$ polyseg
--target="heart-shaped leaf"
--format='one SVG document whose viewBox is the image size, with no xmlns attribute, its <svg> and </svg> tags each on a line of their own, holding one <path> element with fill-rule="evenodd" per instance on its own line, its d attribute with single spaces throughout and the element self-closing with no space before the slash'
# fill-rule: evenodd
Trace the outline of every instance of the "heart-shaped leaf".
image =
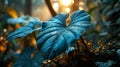
<svg viewBox="0 0 120 67">
<path fill-rule="evenodd" d="M 10 40 L 15 39 L 19 37 L 23 37 L 26 36 L 31 33 L 37 30 L 41 30 L 42 28 L 42 23 L 39 21 L 33 21 L 35 22 L 31 22 L 29 23 L 25 26 L 18 29 L 10 34 L 7 39 Z M 39 28 L 34 28 L 37 26 Z"/>
<path fill-rule="evenodd" d="M 37 46 L 39 47 L 40 51 L 42 51 L 46 56 L 46 58 L 51 59 L 55 58 L 57 56 L 63 52 L 71 46 L 71 44 L 77 40 L 89 27 L 90 23 L 90 17 L 88 13 L 82 10 L 77 10 L 79 11 L 75 11 L 71 16 L 71 22 L 68 26 L 66 23 L 66 19 L 68 18 L 68 14 L 64 13 L 59 14 L 47 22 L 44 22 L 42 26 L 43 26 L 43 28 L 40 33 L 40 34 L 37 35 Z"/>
</svg>

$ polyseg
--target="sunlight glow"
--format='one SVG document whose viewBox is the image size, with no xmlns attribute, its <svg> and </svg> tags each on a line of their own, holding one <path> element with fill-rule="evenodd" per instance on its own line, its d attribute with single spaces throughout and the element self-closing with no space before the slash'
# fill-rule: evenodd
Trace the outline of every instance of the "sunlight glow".
<svg viewBox="0 0 120 67">
<path fill-rule="evenodd" d="M 84 10 L 84 3 L 81 1 L 79 4 L 79 10 Z"/>
<path fill-rule="evenodd" d="M 58 11 L 59 7 L 59 5 L 56 1 L 54 4 L 53 2 L 53 7 L 55 11 Z"/>
<path fill-rule="evenodd" d="M 80 2 L 79 5 L 84 5 L 84 3 L 82 2 Z"/>
<path fill-rule="evenodd" d="M 84 8 L 83 7 L 79 7 L 79 10 L 84 10 Z"/>
<path fill-rule="evenodd" d="M 72 0 L 61 0 L 64 5 L 67 6 L 68 6 L 74 3 L 74 1 Z"/>
<path fill-rule="evenodd" d="M 3 29 L 4 32 L 7 32 L 7 29 Z"/>
<path fill-rule="evenodd" d="M 70 12 L 70 8 L 66 8 L 65 10 L 68 14 Z"/>
<path fill-rule="evenodd" d="M 0 36 L 0 40 L 3 40 L 5 38 L 1 37 Z"/>
</svg>

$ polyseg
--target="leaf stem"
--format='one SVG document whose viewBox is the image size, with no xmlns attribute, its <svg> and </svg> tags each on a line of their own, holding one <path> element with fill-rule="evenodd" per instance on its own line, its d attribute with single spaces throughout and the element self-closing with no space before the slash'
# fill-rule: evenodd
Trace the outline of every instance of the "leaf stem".
<svg viewBox="0 0 120 67">
<path fill-rule="evenodd" d="M 82 42 L 87 50 L 88 51 L 87 43 L 85 41 L 81 35 L 80 40 L 81 38 Z"/>
</svg>

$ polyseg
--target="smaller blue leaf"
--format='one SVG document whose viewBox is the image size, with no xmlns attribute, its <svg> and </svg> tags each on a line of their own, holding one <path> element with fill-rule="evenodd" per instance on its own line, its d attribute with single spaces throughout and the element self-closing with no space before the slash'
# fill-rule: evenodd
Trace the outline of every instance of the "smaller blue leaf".
<svg viewBox="0 0 120 67">
<path fill-rule="evenodd" d="M 34 21 L 36 22 L 31 22 L 25 26 L 18 29 L 10 34 L 7 39 L 9 40 L 16 39 L 17 38 L 26 36 L 31 33 L 37 30 L 41 30 L 42 28 L 42 23 L 39 21 Z M 34 28 L 37 26 L 38 26 L 38 28 Z"/>
<path fill-rule="evenodd" d="M 19 23 L 20 24 L 26 24 L 30 22 L 37 21 L 38 21 L 38 19 L 34 17 L 28 16 L 20 16 L 22 17 L 14 18 L 9 18 L 7 21 L 8 24 L 13 24 L 14 25 Z"/>
</svg>

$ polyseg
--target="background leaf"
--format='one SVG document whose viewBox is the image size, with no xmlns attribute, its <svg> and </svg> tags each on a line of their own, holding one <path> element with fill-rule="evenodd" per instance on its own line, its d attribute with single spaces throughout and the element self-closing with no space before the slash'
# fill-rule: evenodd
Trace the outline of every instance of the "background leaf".
<svg viewBox="0 0 120 67">
<path fill-rule="evenodd" d="M 13 66 L 14 67 L 40 67 L 44 59 L 44 58 L 40 52 L 38 52 L 35 54 L 36 49 L 33 47 L 28 47 L 24 49 L 15 62 Z"/>
<path fill-rule="evenodd" d="M 20 28 L 13 32 L 8 36 L 8 40 L 17 39 L 15 38 L 27 36 L 29 34 L 37 30 L 43 29 L 42 28 L 42 23 L 39 21 L 33 21 L 35 22 L 31 22 L 25 26 Z M 34 28 L 37 26 L 39 28 Z"/>
<path fill-rule="evenodd" d="M 30 22 L 38 21 L 38 19 L 34 17 L 28 16 L 20 16 L 22 17 L 15 18 L 11 18 L 7 19 L 7 23 L 10 24 L 14 24 L 12 25 L 17 24 L 19 24 L 17 23 L 22 24 L 26 24 Z"/>
</svg>

